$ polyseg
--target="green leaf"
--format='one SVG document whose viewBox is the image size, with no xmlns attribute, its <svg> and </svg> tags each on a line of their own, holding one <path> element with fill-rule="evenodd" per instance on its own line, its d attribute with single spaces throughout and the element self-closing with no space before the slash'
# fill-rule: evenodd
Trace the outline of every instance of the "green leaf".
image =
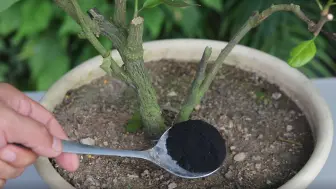
<svg viewBox="0 0 336 189">
<path fill-rule="evenodd" d="M 257 99 L 261 100 L 265 98 L 265 92 L 261 91 L 257 90 L 259 91 L 255 91 L 255 96 L 256 94 Z"/>
<path fill-rule="evenodd" d="M 140 128 L 141 130 L 142 124 L 141 116 L 139 111 L 138 111 L 134 113 L 131 119 L 130 119 L 125 127 L 126 131 L 132 133 L 134 133 L 137 132 Z"/>
<path fill-rule="evenodd" d="M 19 30 L 19 31 L 15 37 L 16 42 L 20 41 L 23 37 L 28 36 L 36 35 L 38 33 L 45 30 L 48 26 L 51 19 L 53 15 L 52 10 L 52 6 L 53 6 L 50 1 L 40 0 L 26 0 L 28 1 L 23 1 L 23 3 L 21 6 L 22 20 L 22 24 Z"/>
<path fill-rule="evenodd" d="M 316 53 L 316 48 L 314 40 L 315 38 L 307 41 L 305 41 L 298 45 L 291 51 L 289 61 L 288 59 L 288 64 L 293 67 L 300 67 L 306 64 L 310 61 L 312 60 Z"/>
<path fill-rule="evenodd" d="M 219 12 L 221 12 L 223 9 L 223 1 L 221 0 L 201 0 L 202 3 L 208 7 L 213 9 Z"/>
<path fill-rule="evenodd" d="M 54 33 L 50 33 L 32 39 L 26 43 L 21 53 L 21 57 L 27 58 L 28 65 L 30 69 L 31 73 L 31 81 L 36 84 L 36 90 L 47 90 L 50 86 L 70 69 L 70 62 L 60 40 L 55 40 Z"/>
<path fill-rule="evenodd" d="M 7 35 L 19 28 L 21 23 L 21 19 L 20 6 L 19 4 L 16 4 L 9 9 L 5 11 L 0 13 L 0 34 L 3 35 Z"/>
<path fill-rule="evenodd" d="M 81 27 L 69 16 L 67 15 L 65 18 L 65 19 L 59 30 L 59 32 L 58 30 L 60 36 L 65 36 L 71 34 L 76 34 L 80 32 L 81 31 Z"/>
<path fill-rule="evenodd" d="M 165 16 L 162 10 L 158 8 L 154 8 L 156 9 L 150 9 L 143 12 L 143 16 L 145 21 L 144 23 L 146 28 L 148 28 L 151 34 L 151 36 L 153 39 L 157 38 L 160 33 L 162 26 L 164 22 L 164 18 Z"/>
<path fill-rule="evenodd" d="M 142 9 L 147 8 L 153 8 L 161 4 L 162 4 L 162 0 L 146 0 L 143 5 Z"/>
<path fill-rule="evenodd" d="M 187 37 L 194 37 L 198 35 L 196 34 L 202 30 L 200 30 L 198 29 L 200 24 L 201 24 L 201 14 L 198 8 L 196 7 L 191 7 L 187 9 L 184 9 L 182 12 L 182 18 L 180 23 L 179 21 L 179 24 L 182 29 L 184 33 Z"/>
<path fill-rule="evenodd" d="M 198 4 L 194 4 L 188 3 L 183 0 L 161 0 L 164 4 L 174 7 L 181 7 L 179 8 L 183 7 L 194 6 L 196 5 L 199 6 Z"/>
<path fill-rule="evenodd" d="M 1 0 L 0 3 L 0 12 L 4 12 L 3 11 L 9 8 L 14 4 L 20 0 Z"/>
</svg>

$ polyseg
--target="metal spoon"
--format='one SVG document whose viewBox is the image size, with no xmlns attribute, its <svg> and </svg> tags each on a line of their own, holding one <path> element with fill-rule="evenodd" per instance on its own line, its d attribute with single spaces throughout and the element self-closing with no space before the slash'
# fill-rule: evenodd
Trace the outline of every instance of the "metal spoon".
<svg viewBox="0 0 336 189">
<path fill-rule="evenodd" d="M 152 162 L 169 172 L 177 176 L 184 178 L 199 178 L 208 176 L 212 174 L 217 171 L 219 167 L 215 170 L 211 172 L 199 172 L 197 173 L 188 171 L 178 165 L 171 157 L 168 153 L 166 147 L 166 139 L 168 138 L 168 134 L 169 128 L 160 138 L 157 143 L 153 148 L 143 151 L 121 150 L 100 147 L 87 145 L 78 143 L 77 142 L 67 141 L 66 140 L 62 141 L 63 145 L 63 152 L 81 154 L 104 155 L 112 156 L 129 157 L 139 158 L 147 160 Z"/>
</svg>

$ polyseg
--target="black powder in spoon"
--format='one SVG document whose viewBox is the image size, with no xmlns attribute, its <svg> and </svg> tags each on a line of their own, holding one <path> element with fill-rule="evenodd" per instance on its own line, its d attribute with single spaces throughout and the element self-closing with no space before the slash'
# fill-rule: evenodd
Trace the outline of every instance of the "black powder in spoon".
<svg viewBox="0 0 336 189">
<path fill-rule="evenodd" d="M 226 146 L 225 141 L 221 135 L 215 127 L 210 124 L 205 122 L 201 120 L 190 120 L 178 123 L 173 126 L 168 132 L 168 137 L 166 141 L 166 147 L 170 156 L 176 161 L 179 166 L 191 172 L 211 172 L 217 169 L 223 162 L 226 156 Z"/>
</svg>

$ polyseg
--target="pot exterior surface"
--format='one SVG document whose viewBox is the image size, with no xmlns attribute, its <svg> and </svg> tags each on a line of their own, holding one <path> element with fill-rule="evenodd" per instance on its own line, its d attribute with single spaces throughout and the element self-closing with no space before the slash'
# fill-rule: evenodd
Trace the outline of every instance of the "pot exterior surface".
<svg viewBox="0 0 336 189">
<path fill-rule="evenodd" d="M 333 121 L 329 108 L 309 79 L 296 69 L 287 65 L 287 63 L 275 57 L 260 51 L 247 47 L 241 45 L 237 45 L 226 59 L 225 64 L 235 66 L 243 70 L 254 72 L 268 81 L 275 84 L 298 105 L 305 114 L 310 124 L 314 136 L 315 148 L 313 153 L 306 165 L 291 179 L 279 188 L 281 189 L 306 189 L 319 173 L 323 167 L 327 159 L 330 152 L 333 138 Z M 175 40 L 162 40 L 144 43 L 144 58 L 145 62 L 166 59 L 174 59 L 180 61 L 190 61 L 199 62 L 206 46 L 212 47 L 212 54 L 210 61 L 215 60 L 219 53 L 228 44 L 225 42 L 208 40 L 190 39 L 177 39 Z M 99 66 L 102 61 L 102 57 L 98 56 L 84 62 L 67 73 L 50 87 L 40 103 L 49 111 L 53 111 L 56 105 L 61 103 L 67 91 L 79 87 L 106 74 Z M 44 181 L 53 189 L 75 189 L 68 182 L 63 179 L 53 167 L 47 158 L 40 157 L 35 164 L 36 169 Z M 121 65 L 122 61 L 118 52 L 115 49 L 111 54 L 118 64 Z"/>
</svg>

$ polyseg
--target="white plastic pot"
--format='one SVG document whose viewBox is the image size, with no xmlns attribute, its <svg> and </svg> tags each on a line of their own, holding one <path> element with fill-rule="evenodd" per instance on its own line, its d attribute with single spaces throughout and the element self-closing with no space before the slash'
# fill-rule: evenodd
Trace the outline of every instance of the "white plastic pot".
<svg viewBox="0 0 336 189">
<path fill-rule="evenodd" d="M 243 46 L 237 45 L 226 59 L 225 63 L 236 66 L 243 70 L 254 72 L 265 78 L 268 82 L 276 84 L 284 92 L 300 107 L 307 117 L 313 132 L 315 148 L 311 157 L 304 167 L 291 179 L 280 187 L 282 189 L 305 189 L 315 179 L 324 165 L 328 157 L 331 148 L 333 136 L 333 123 L 331 113 L 327 105 L 309 79 L 296 69 L 290 67 L 283 61 L 263 52 Z M 180 61 L 199 61 L 206 46 L 212 47 L 213 51 L 211 59 L 214 60 L 227 43 L 223 42 L 207 40 L 183 39 L 175 40 L 164 40 L 149 42 L 144 44 L 144 57 L 145 61 L 153 61 L 163 59 L 174 59 Z M 78 87 L 88 83 L 94 79 L 101 77 L 106 73 L 99 68 L 102 61 L 101 57 L 97 56 L 81 64 L 66 74 L 55 83 L 47 92 L 40 103 L 50 111 L 54 109 L 57 104 L 61 103 L 67 91 Z M 47 158 L 40 157 L 35 165 L 36 169 L 45 182 L 49 185 L 51 189 L 74 189 L 68 182 L 63 179 L 53 167 Z M 113 51 L 111 56 L 121 65 L 121 59 L 117 51 Z"/>
</svg>

